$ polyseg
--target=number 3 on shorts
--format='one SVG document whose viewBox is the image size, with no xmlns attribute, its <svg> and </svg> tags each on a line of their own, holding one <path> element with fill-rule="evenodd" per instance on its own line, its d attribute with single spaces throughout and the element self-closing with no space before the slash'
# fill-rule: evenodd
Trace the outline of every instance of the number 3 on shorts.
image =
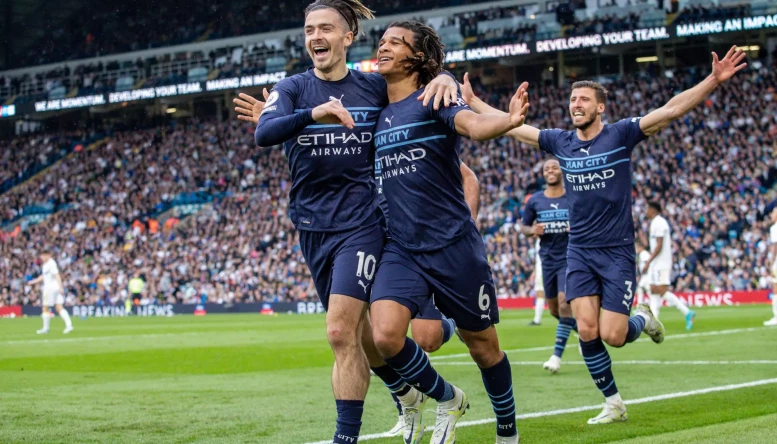
<svg viewBox="0 0 777 444">
<path fill-rule="evenodd" d="M 489 309 L 490 303 L 490 296 L 485 291 L 485 285 L 481 285 L 478 300 L 479 307 L 482 311 L 486 311 Z"/>
</svg>

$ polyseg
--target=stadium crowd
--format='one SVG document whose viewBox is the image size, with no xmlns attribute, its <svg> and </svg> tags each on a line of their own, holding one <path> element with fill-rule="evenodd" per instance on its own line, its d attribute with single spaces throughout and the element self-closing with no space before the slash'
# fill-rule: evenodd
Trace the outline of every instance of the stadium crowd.
<svg viewBox="0 0 777 444">
<path fill-rule="evenodd" d="M 8 221 L 26 206 L 49 201 L 65 209 L 26 229 L 7 225 L 0 241 L 0 292 L 3 302 L 39 304 L 39 292 L 25 283 L 39 272 L 35 252 L 52 248 L 63 271 L 69 303 L 115 303 L 126 297 L 126 281 L 137 272 L 147 281 L 146 302 L 155 299 L 180 302 L 283 301 L 315 300 L 315 291 L 298 247 L 298 237 L 287 217 L 289 175 L 281 148 L 258 149 L 253 146 L 253 128 L 240 124 L 192 120 L 158 128 L 112 134 L 89 149 L 72 153 L 42 174 L 0 196 L 0 214 Z M 648 199 L 661 201 L 673 231 L 675 265 L 673 280 L 676 291 L 768 288 L 771 283 L 767 263 L 767 223 L 763 216 L 774 200 L 777 169 L 772 154 L 777 145 L 777 72 L 764 67 L 744 72 L 716 92 L 695 111 L 637 147 L 634 156 L 634 211 L 639 242 L 647 245 L 645 210 Z M 518 232 L 522 208 L 528 195 L 542 188 L 541 166 L 546 154 L 506 137 L 485 143 L 464 141 L 461 158 L 479 175 L 482 197 L 479 225 L 486 243 L 500 298 L 532 295 L 535 243 Z M 607 121 L 644 114 L 696 82 L 705 73 L 689 69 L 669 76 L 640 74 L 609 81 L 610 96 L 605 117 Z M 533 88 L 529 123 L 541 128 L 569 128 L 567 90 L 544 85 Z M 210 197 L 187 207 L 200 210 L 188 217 L 171 208 L 178 195 L 195 192 Z M 475 89 L 485 101 L 505 109 L 509 88 L 484 88 L 475 80 Z M 35 152 L 28 138 L 23 140 L 22 151 Z"/>
<path fill-rule="evenodd" d="M 41 43 L 41 50 L 24 53 L 31 59 L 19 56 L 23 66 L 41 64 L 172 45 L 200 40 L 213 39 L 252 34 L 277 29 L 290 29 L 301 25 L 299 19 L 279 21 L 278 17 L 297 17 L 304 6 L 294 9 L 289 3 L 266 3 L 258 7 L 240 2 L 208 3 L 194 2 L 184 10 L 161 6 L 163 14 L 157 14 L 157 9 L 133 3 L 126 15 L 118 15 L 108 3 L 98 5 L 85 26 L 81 18 L 72 24 L 54 31 L 56 37 Z M 139 58 L 133 62 L 93 62 L 66 65 L 32 75 L 28 73 L 12 76 L 0 76 L 0 94 L 17 95 L 17 103 L 45 98 L 50 91 L 62 87 L 67 91 L 77 88 L 80 95 L 114 92 L 118 78 L 133 74 L 133 82 L 148 87 L 187 82 L 187 71 L 174 63 L 183 59 L 207 68 L 209 79 L 267 73 L 266 58 L 281 55 L 293 64 L 287 66 L 293 73 L 310 65 L 304 46 L 304 33 L 286 37 L 279 48 L 269 47 L 263 42 L 246 46 L 241 62 L 234 62 L 231 57 L 232 44 L 218 51 L 196 51 Z M 525 5 L 486 8 L 478 11 L 453 14 L 442 21 L 441 26 L 457 27 L 464 40 L 463 47 L 507 44 L 511 42 L 528 42 L 536 38 L 537 24 L 526 21 L 520 21 L 493 29 L 479 30 L 478 23 L 514 17 L 526 17 L 528 13 Z M 567 35 L 580 35 L 595 32 L 622 30 L 635 26 L 638 16 L 622 17 L 609 16 L 578 22 L 564 29 Z M 374 49 L 386 28 L 378 26 L 366 28 L 364 39 L 355 45 L 367 45 Z M 413 3 L 413 10 L 442 6 L 450 6 L 462 3 L 458 1 L 427 0 Z M 386 1 L 369 4 L 380 13 L 395 11 L 400 3 Z M 127 22 L 117 27 L 113 21 L 118 16 L 127 17 Z M 255 52 L 262 53 L 263 57 L 245 57 Z M 282 10 L 294 10 L 294 14 L 284 14 Z M 34 96 L 22 97 L 34 90 Z M 144 46 L 137 43 L 142 39 Z"/>
</svg>

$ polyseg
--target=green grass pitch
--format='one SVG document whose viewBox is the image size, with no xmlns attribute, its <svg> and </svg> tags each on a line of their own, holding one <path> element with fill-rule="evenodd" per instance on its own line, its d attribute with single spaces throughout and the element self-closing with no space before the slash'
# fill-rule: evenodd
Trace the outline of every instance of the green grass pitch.
<svg viewBox="0 0 777 444">
<path fill-rule="evenodd" d="M 52 333 L 44 337 L 36 336 L 40 318 L 0 319 L 0 443 L 244 443 L 303 444 L 331 439 L 335 415 L 329 379 L 333 358 L 325 339 L 324 316 L 209 315 L 205 317 L 74 319 L 75 331 L 64 337 L 61 319 L 52 319 Z M 602 400 L 583 364 L 572 337 L 560 373 L 551 377 L 540 366 L 552 351 L 556 321 L 546 314 L 541 327 L 527 327 L 530 311 L 504 311 L 498 329 L 503 349 L 507 350 L 511 362 L 522 443 L 776 443 L 777 435 L 777 329 L 760 326 L 771 313 L 766 305 L 699 309 L 696 328 L 687 335 L 680 314 L 667 306 L 661 312 L 668 331 L 667 341 L 657 346 L 645 338 L 622 349 L 610 349 L 616 381 L 623 397 L 629 402 L 629 422 L 607 426 L 587 426 L 586 420 L 597 413 Z M 457 432 L 457 443 L 494 443 L 494 428 L 493 415 L 477 369 L 466 355 L 466 348 L 454 338 L 433 356 L 433 363 L 446 378 L 469 393 L 472 405 Z M 388 392 L 378 379 L 373 378 L 365 408 L 363 435 L 380 435 L 396 423 L 396 412 Z M 368 437 L 359 441 L 378 444 L 402 442 L 400 438 Z M 429 411 L 427 423 L 433 424 L 434 414 Z"/>
</svg>

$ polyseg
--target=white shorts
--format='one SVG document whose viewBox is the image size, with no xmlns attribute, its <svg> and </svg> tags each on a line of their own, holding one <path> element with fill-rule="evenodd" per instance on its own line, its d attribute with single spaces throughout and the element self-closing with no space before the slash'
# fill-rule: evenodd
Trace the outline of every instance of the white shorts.
<svg viewBox="0 0 777 444">
<path fill-rule="evenodd" d="M 773 264 L 771 269 L 772 275 L 773 278 L 777 279 L 777 259 Z"/>
<path fill-rule="evenodd" d="M 544 292 L 544 287 L 543 278 L 542 267 L 540 266 L 535 269 L 535 284 L 534 288 L 535 292 Z"/>
<path fill-rule="evenodd" d="M 649 274 L 645 272 L 640 278 L 638 282 L 638 288 L 643 290 L 645 293 L 649 294 L 650 292 L 650 281 Z"/>
<path fill-rule="evenodd" d="M 43 297 L 43 304 L 41 305 L 48 307 L 52 307 L 56 305 L 64 305 L 64 297 L 62 293 L 58 291 L 53 292 L 44 292 Z"/>
<path fill-rule="evenodd" d="M 651 264 L 648 271 L 649 281 L 651 285 L 662 286 L 667 286 L 671 284 L 671 265 L 668 266 L 664 264 L 657 264 L 654 266 Z"/>
</svg>

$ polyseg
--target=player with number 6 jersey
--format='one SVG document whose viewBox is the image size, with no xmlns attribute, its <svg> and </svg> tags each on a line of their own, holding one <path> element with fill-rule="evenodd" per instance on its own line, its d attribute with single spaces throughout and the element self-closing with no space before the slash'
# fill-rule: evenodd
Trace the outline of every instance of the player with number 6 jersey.
<svg viewBox="0 0 777 444">
<path fill-rule="evenodd" d="M 437 417 L 431 442 L 435 444 L 455 443 L 456 423 L 469 407 L 468 396 L 438 374 L 417 343 L 406 336 L 412 318 L 428 305 L 432 293 L 436 305 L 444 315 L 455 320 L 461 337 L 479 368 L 496 416 L 496 442 L 500 444 L 518 443 L 510 364 L 506 355 L 500 350 L 495 327 L 499 316 L 493 280 L 482 240 L 465 199 L 458 152 L 462 135 L 481 140 L 495 138 L 522 124 L 528 105 L 525 91 L 521 88 L 511 100 L 510 113 L 502 117 L 474 114 L 460 98 L 453 107 L 438 110 L 420 103 L 421 87 L 438 73 L 444 60 L 443 45 L 433 28 L 415 21 L 401 21 L 390 24 L 379 44 L 378 70 L 387 81 L 390 104 L 383 110 L 377 123 L 374 141 L 389 216 L 388 227 L 390 239 L 384 250 L 373 288 L 370 311 L 376 346 L 388 365 L 398 372 L 406 384 L 416 388 L 421 394 L 407 393 L 402 386 L 392 387 L 403 407 L 405 422 L 405 444 L 419 443 L 425 428 L 423 415 L 428 397 L 437 401 Z"/>
</svg>

